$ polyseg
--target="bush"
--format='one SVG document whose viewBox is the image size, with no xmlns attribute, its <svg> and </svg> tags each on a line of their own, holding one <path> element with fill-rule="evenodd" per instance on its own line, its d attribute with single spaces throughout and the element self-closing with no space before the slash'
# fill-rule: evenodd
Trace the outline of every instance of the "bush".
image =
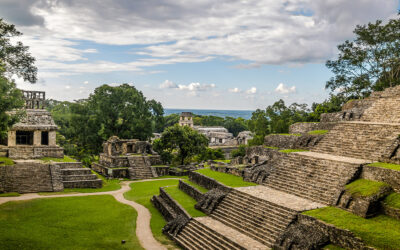
<svg viewBox="0 0 400 250">
<path fill-rule="evenodd" d="M 238 149 L 232 150 L 231 155 L 232 158 L 238 157 L 241 156 L 239 157 L 244 157 L 246 153 L 246 146 L 244 145 L 240 145 Z"/>
<path fill-rule="evenodd" d="M 217 160 L 217 159 L 221 160 L 225 159 L 224 153 L 223 153 L 222 149 L 217 149 L 207 148 L 205 151 L 200 154 L 195 156 L 194 159 L 194 160 L 199 162 L 202 161 L 213 160 Z"/>
</svg>

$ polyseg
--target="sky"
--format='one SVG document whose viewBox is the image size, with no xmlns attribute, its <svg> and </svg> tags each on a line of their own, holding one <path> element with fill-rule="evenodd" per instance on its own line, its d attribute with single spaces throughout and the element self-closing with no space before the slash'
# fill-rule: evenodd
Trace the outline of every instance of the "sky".
<svg viewBox="0 0 400 250">
<path fill-rule="evenodd" d="M 325 89 L 325 83 L 333 74 L 325 67 L 326 60 L 334 59 L 337 54 L 337 45 L 354 38 L 353 31 L 357 24 L 364 24 L 380 19 L 385 21 L 396 17 L 400 4 L 398 0 L 196 0 L 0 0 L 0 17 L 16 26 L 24 34 L 17 39 L 29 46 L 31 54 L 35 57 L 39 81 L 35 84 L 26 83 L 16 78 L 17 85 L 20 89 L 45 91 L 48 98 L 71 101 L 88 97 L 96 87 L 106 84 L 116 86 L 126 82 L 133 85 L 149 99 L 156 99 L 166 108 L 244 110 L 252 110 L 265 107 L 282 98 L 287 104 L 295 102 L 309 104 L 322 101 L 328 97 L 330 91 Z"/>
</svg>

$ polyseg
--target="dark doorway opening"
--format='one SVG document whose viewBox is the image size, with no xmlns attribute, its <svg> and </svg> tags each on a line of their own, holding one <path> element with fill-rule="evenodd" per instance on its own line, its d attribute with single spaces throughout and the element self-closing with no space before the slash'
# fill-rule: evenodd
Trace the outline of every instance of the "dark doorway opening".
<svg viewBox="0 0 400 250">
<path fill-rule="evenodd" d="M 49 143 L 49 135 L 48 131 L 42 131 L 41 134 L 41 145 L 48 145 Z"/>
<path fill-rule="evenodd" d="M 19 145 L 33 145 L 33 131 L 16 131 L 16 144 Z"/>
<path fill-rule="evenodd" d="M 132 153 L 133 151 L 133 145 L 127 145 L 127 153 Z"/>
</svg>

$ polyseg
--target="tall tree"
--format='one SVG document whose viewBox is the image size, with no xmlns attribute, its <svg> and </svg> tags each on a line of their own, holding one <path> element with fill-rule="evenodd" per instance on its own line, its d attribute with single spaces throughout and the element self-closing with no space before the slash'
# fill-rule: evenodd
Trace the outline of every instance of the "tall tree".
<svg viewBox="0 0 400 250">
<path fill-rule="evenodd" d="M 393 19 L 385 24 L 379 20 L 374 23 L 370 23 L 367 25 L 357 25 L 353 33 L 357 36 L 353 41 L 346 41 L 342 44 L 338 46 L 339 54 L 337 60 L 328 60 L 326 66 L 335 74 L 326 84 L 326 88 L 336 91 L 348 98 L 361 98 L 369 95 L 374 90 L 380 90 L 400 84 L 400 19 Z"/>
</svg>

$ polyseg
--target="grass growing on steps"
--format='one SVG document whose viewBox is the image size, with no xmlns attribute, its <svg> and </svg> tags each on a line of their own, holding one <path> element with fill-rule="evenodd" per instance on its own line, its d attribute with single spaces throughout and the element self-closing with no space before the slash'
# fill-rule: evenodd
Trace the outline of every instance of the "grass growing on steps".
<svg viewBox="0 0 400 250">
<path fill-rule="evenodd" d="M 311 135 L 323 135 L 329 132 L 328 130 L 312 130 L 314 131 L 309 131 L 308 134 Z"/>
<path fill-rule="evenodd" d="M 112 196 L 106 195 L 100 196 L 74 197 L 69 197 L 46 199 L 37 199 L 29 201 L 10 202 L 0 205 L 0 249 L 119 249 L 143 249 L 140 245 L 135 233 L 137 212 L 129 206 L 117 202 Z M 126 240 L 126 244 L 121 244 L 121 240 Z"/>
<path fill-rule="evenodd" d="M 286 153 L 301 152 L 305 152 L 310 150 L 298 149 L 285 149 L 283 150 L 279 150 L 279 152 Z"/>
<path fill-rule="evenodd" d="M 204 193 L 208 192 L 208 189 L 205 188 L 195 183 L 185 180 L 183 181 L 185 182 L 196 188 L 201 192 Z"/>
<path fill-rule="evenodd" d="M 0 197 L 16 197 L 20 196 L 20 194 L 16 192 L 9 192 L 7 193 L 0 193 Z"/>
<path fill-rule="evenodd" d="M 178 186 L 167 186 L 169 187 L 165 187 L 165 191 L 176 201 L 193 217 L 197 217 L 206 216 L 204 213 L 194 208 L 194 205 L 198 202 L 195 200 L 190 196 L 178 188 Z"/>
<path fill-rule="evenodd" d="M 227 186 L 234 187 L 235 187 L 256 186 L 257 184 L 250 182 L 243 181 L 242 177 L 240 177 L 229 174 L 219 172 L 210 170 L 211 169 L 201 169 L 196 171 L 197 172 L 207 176 L 214 179 L 223 184 Z"/>
<path fill-rule="evenodd" d="M 40 158 L 41 161 L 48 162 L 52 161 L 55 162 L 77 162 L 76 160 L 68 156 L 64 155 L 64 158 L 60 158 L 46 157 Z"/>
<path fill-rule="evenodd" d="M 396 164 L 385 163 L 379 162 L 375 162 L 377 163 L 372 163 L 366 166 L 369 166 L 383 168 L 399 171 L 400 171 L 400 165 Z"/>
<path fill-rule="evenodd" d="M 400 209 L 400 193 L 393 193 L 389 195 L 385 198 L 384 202 L 391 207 L 395 208 Z"/>
<path fill-rule="evenodd" d="M 400 249 L 400 220 L 397 220 L 388 216 L 382 215 L 367 219 L 357 216 L 351 213 L 335 207 L 325 207 L 318 209 L 304 212 L 304 214 L 314 217 L 327 223 L 332 224 L 339 228 L 346 229 L 351 231 L 361 238 L 369 245 L 381 249 Z"/>
<path fill-rule="evenodd" d="M 359 179 L 355 181 L 350 183 L 351 184 L 346 185 L 346 191 L 350 193 L 351 195 L 356 197 L 359 196 L 365 196 L 363 197 L 371 196 L 377 193 L 384 187 L 389 186 L 389 185 L 383 182 L 380 182 L 363 179 Z"/>
<path fill-rule="evenodd" d="M 14 165 L 14 161 L 11 159 L 7 157 L 0 157 L 0 162 L 4 162 L 0 164 L 0 166 L 9 165 Z"/>
</svg>

